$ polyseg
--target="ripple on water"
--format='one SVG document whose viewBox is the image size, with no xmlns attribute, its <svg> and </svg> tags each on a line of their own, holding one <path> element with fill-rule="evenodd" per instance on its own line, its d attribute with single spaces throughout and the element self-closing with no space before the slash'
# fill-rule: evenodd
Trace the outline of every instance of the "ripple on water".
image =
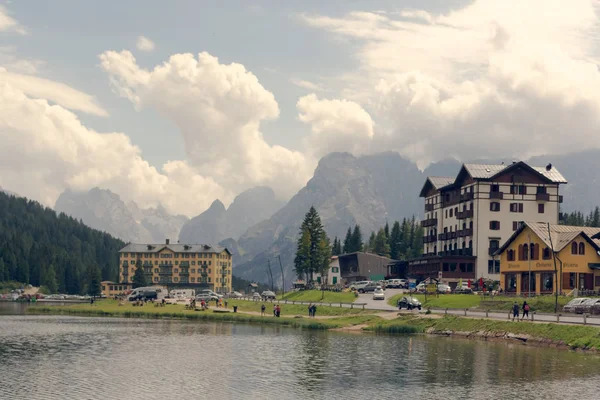
<svg viewBox="0 0 600 400">
<path fill-rule="evenodd" d="M 491 343 L 428 337 L 357 335 L 298 330 L 274 327 L 211 323 L 35 316 L 0 316 L 0 399 L 162 399 L 166 398 L 281 399 L 359 399 L 363 398 L 460 399 L 518 398 L 543 399 L 594 398 L 600 369 L 600 359 L 595 356 L 502 343 Z"/>
</svg>

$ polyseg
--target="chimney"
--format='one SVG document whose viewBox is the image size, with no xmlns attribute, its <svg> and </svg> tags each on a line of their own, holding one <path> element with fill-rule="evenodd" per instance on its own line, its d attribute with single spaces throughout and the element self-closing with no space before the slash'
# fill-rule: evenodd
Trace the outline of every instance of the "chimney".
<svg viewBox="0 0 600 400">
<path fill-rule="evenodd" d="M 169 239 L 166 239 L 166 245 L 169 245 L 170 241 Z"/>
</svg>

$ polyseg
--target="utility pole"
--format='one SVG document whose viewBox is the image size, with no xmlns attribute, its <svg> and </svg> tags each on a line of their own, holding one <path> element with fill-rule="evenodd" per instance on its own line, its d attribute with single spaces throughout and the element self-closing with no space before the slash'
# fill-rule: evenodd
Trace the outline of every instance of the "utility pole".
<svg viewBox="0 0 600 400">
<path fill-rule="evenodd" d="M 270 259 L 268 259 L 268 267 L 271 280 L 271 291 L 274 291 L 274 285 L 272 272 L 270 264 Z"/>
<path fill-rule="evenodd" d="M 285 294 L 285 286 L 284 273 L 282 264 L 280 255 L 278 255 L 278 258 L 281 270 L 282 280 L 282 294 Z"/>
<path fill-rule="evenodd" d="M 527 234 L 529 244 L 528 249 L 529 254 L 528 255 L 528 264 L 529 268 L 528 283 L 528 296 L 530 299 L 531 295 L 531 259 L 534 252 L 533 252 L 531 248 L 532 246 L 530 234 L 528 232 L 528 236 Z"/>
</svg>

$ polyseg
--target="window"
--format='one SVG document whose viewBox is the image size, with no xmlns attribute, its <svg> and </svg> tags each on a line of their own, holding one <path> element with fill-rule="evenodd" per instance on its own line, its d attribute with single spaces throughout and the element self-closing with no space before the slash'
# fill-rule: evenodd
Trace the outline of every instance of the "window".
<svg viewBox="0 0 600 400">
<path fill-rule="evenodd" d="M 490 187 L 490 192 L 499 192 L 499 185 L 497 184 L 492 184 Z"/>
<path fill-rule="evenodd" d="M 507 261 L 514 261 L 515 259 L 515 254 L 514 250 L 510 249 L 507 252 Z"/>
<path fill-rule="evenodd" d="M 191 269 L 191 273 L 194 274 L 195 273 L 195 269 Z"/>
<path fill-rule="evenodd" d="M 155 268 L 154 271 L 155 273 L 159 273 L 159 269 L 157 268 Z"/>
<path fill-rule="evenodd" d="M 178 261 L 175 261 L 175 265 L 178 265 Z"/>
<path fill-rule="evenodd" d="M 500 228 L 500 222 L 498 221 L 490 221 L 489 226 L 490 230 L 499 230 Z"/>
<path fill-rule="evenodd" d="M 522 248 L 522 260 L 528 260 L 529 254 L 529 246 L 528 244 L 524 244 Z"/>
<path fill-rule="evenodd" d="M 159 280 L 159 278 L 157 277 L 152 278 L 154 279 L 154 282 L 158 282 Z"/>
<path fill-rule="evenodd" d="M 499 274 L 500 272 L 500 261 L 498 260 L 488 260 L 488 273 L 491 274 Z"/>
<path fill-rule="evenodd" d="M 571 254 L 575 255 L 578 254 L 578 247 L 577 242 L 572 242 L 571 247 Z"/>
<path fill-rule="evenodd" d="M 510 203 L 510 211 L 513 212 L 523 213 L 523 203 Z"/>
<path fill-rule="evenodd" d="M 543 203 L 539 203 L 541 204 L 538 204 L 538 212 L 539 214 L 543 214 L 545 210 L 544 204 Z"/>
<path fill-rule="evenodd" d="M 523 195 L 527 194 L 527 189 L 525 185 L 517 185 L 513 184 L 510 188 L 510 194 L 518 194 Z"/>
<path fill-rule="evenodd" d="M 173 282 L 178 282 L 179 279 L 176 277 L 174 277 L 173 280 Z"/>
<path fill-rule="evenodd" d="M 155 265 L 158 265 L 158 261 L 155 261 Z"/>
<path fill-rule="evenodd" d="M 539 260 L 539 245 L 537 244 L 531 243 L 530 246 L 530 259 L 533 260 Z"/>
<path fill-rule="evenodd" d="M 580 242 L 579 245 L 579 253 L 580 255 L 584 255 L 585 253 L 585 246 L 584 242 Z"/>
<path fill-rule="evenodd" d="M 445 213 L 445 218 L 448 218 L 448 211 L 446 208 Z"/>
<path fill-rule="evenodd" d="M 547 192 L 546 187 L 544 186 L 538 186 L 536 192 L 538 194 L 546 194 Z"/>
<path fill-rule="evenodd" d="M 193 277 L 190 278 L 191 283 L 195 283 L 195 278 Z"/>
<path fill-rule="evenodd" d="M 174 273 L 178 273 L 178 269 L 176 267 L 173 271 Z"/>
<path fill-rule="evenodd" d="M 195 265 L 195 261 L 191 261 L 191 265 Z"/>
<path fill-rule="evenodd" d="M 449 212 L 449 216 L 452 217 L 453 217 L 453 209 L 450 209 Z"/>
<path fill-rule="evenodd" d="M 519 227 L 519 222 L 517 221 L 513 221 L 513 231 L 516 231 Z"/>
<path fill-rule="evenodd" d="M 179 258 L 179 254 L 177 252 L 175 255 L 175 258 Z"/>
<path fill-rule="evenodd" d="M 547 292 L 553 292 L 553 283 L 554 279 L 553 273 L 551 273 L 545 272 L 541 274 L 541 281 L 542 285 L 541 290 Z"/>
<path fill-rule="evenodd" d="M 208 283 L 211 283 L 211 279 L 210 276 L 208 279 Z"/>
<path fill-rule="evenodd" d="M 130 263 L 131 265 L 135 265 L 135 261 L 133 260 L 131 260 Z"/>
<path fill-rule="evenodd" d="M 500 203 L 498 202 L 491 202 L 490 205 L 490 211 L 496 212 L 500 211 Z"/>
<path fill-rule="evenodd" d="M 551 258 L 551 256 L 550 249 L 547 247 L 545 247 L 542 254 L 542 258 L 545 260 L 547 260 Z"/>
</svg>

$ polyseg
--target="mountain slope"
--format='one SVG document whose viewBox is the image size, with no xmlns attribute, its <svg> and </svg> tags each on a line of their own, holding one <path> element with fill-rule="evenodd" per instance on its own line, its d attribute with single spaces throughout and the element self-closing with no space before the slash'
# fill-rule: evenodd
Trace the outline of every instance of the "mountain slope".
<svg viewBox="0 0 600 400">
<path fill-rule="evenodd" d="M 228 238 L 237 239 L 250 227 L 270 217 L 282 206 L 282 202 L 276 198 L 272 189 L 267 187 L 256 187 L 243 192 L 236 197 L 227 210 L 220 200 L 215 200 L 206 211 L 187 222 L 182 228 L 179 237 L 180 243 L 217 243 Z"/>
<path fill-rule="evenodd" d="M 67 190 L 60 195 L 55 204 L 55 210 L 81 220 L 90 227 L 103 231 L 128 242 L 147 243 L 153 242 L 158 243 L 162 242 L 167 238 L 177 238 L 182 225 L 188 220 L 186 216 L 173 216 L 161 207 L 154 209 L 141 209 L 134 203 L 124 204 L 119 195 L 105 189 L 93 188 L 87 192 L 75 192 Z"/>
<path fill-rule="evenodd" d="M 49 270 L 53 270 L 59 292 L 80 293 L 84 291 L 89 267 L 95 266 L 100 269 L 102 278 L 116 280 L 118 276 L 118 251 L 124 246 L 123 242 L 97 230 L 92 229 L 74 219 L 63 214 L 58 215 L 54 210 L 44 207 L 36 202 L 0 193 L 0 281 L 11 280 L 39 286 L 47 276 Z"/>
</svg>

